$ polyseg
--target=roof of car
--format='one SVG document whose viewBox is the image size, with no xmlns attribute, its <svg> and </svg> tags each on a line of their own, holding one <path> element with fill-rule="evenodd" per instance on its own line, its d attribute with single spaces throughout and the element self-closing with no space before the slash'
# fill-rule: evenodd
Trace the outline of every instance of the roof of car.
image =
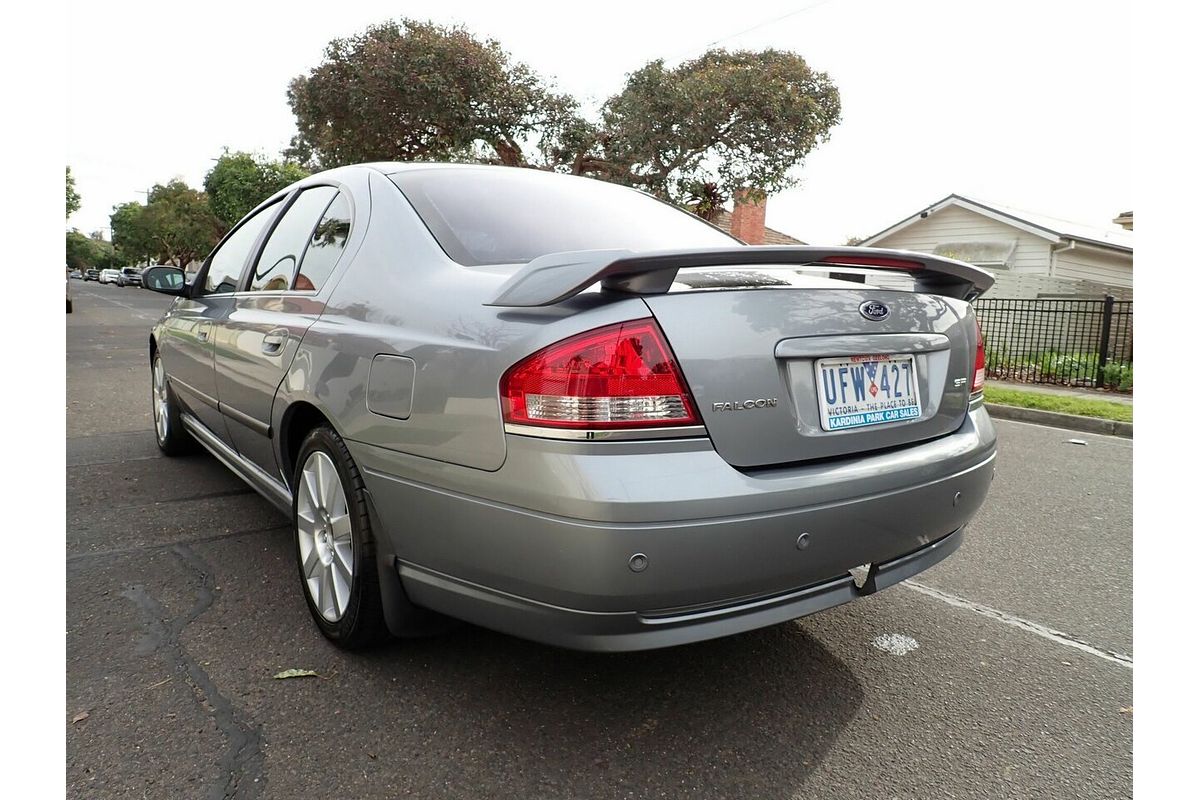
<svg viewBox="0 0 1200 800">
<path fill-rule="evenodd" d="M 472 163 L 434 162 L 371 162 L 360 166 L 377 169 L 387 174 L 394 174 L 400 172 L 422 169 L 491 169 L 498 170 L 511 169 L 504 166 Z"/>
</svg>

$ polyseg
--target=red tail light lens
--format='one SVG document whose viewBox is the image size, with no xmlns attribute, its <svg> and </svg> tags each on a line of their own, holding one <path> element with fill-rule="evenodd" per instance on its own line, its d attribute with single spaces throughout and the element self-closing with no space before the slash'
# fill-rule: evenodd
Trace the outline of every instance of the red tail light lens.
<svg viewBox="0 0 1200 800">
<path fill-rule="evenodd" d="M 841 265 L 875 267 L 913 271 L 920 271 L 924 269 L 924 265 L 919 262 L 896 258 L 866 255 L 836 254 L 822 258 L 822 263 L 836 264 Z"/>
<path fill-rule="evenodd" d="M 984 385 L 986 372 L 986 360 L 984 338 L 982 330 L 978 320 L 976 320 L 977 334 L 977 344 L 975 358 L 975 369 L 971 389 L 971 394 L 982 390 Z"/>
<path fill-rule="evenodd" d="M 658 325 L 650 318 L 604 327 L 578 335 L 541 350 L 510 368 L 502 377 L 500 386 L 504 418 L 509 423 L 560 428 L 604 429 L 671 426 L 697 424 L 698 418 L 684 379 Z"/>
</svg>

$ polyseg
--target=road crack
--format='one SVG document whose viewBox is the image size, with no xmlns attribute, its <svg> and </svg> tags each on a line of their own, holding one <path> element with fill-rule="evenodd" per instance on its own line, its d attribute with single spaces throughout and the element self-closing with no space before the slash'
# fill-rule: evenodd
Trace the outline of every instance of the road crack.
<svg viewBox="0 0 1200 800">
<path fill-rule="evenodd" d="M 209 675 L 189 653 L 180 641 L 181 634 L 190 624 L 211 607 L 219 594 L 211 567 L 186 544 L 177 544 L 171 550 L 186 569 L 199 580 L 195 602 L 187 612 L 172 619 L 165 608 L 141 586 L 132 586 L 121 594 L 133 602 L 141 613 L 151 651 L 161 654 L 171 665 L 174 673 L 185 672 L 201 709 L 209 710 L 227 743 L 226 751 L 217 763 L 225 780 L 210 788 L 207 796 L 212 800 L 249 800 L 260 797 L 266 783 L 263 760 L 261 727 L 254 724 L 221 693 Z"/>
</svg>

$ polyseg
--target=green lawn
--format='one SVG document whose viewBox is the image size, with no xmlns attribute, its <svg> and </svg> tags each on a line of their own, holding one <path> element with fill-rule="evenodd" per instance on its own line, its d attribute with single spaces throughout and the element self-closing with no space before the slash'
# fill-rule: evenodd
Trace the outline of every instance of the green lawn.
<svg viewBox="0 0 1200 800">
<path fill-rule="evenodd" d="M 985 386 L 984 393 L 985 401 L 991 403 L 1050 411 L 1127 422 L 1133 422 L 1133 405 L 1103 400 L 1030 392 Z"/>
</svg>

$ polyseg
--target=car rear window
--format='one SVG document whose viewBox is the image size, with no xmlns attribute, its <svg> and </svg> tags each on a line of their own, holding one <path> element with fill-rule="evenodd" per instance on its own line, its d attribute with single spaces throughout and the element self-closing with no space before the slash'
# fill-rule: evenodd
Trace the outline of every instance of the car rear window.
<svg viewBox="0 0 1200 800">
<path fill-rule="evenodd" d="M 460 168 L 402 171 L 389 177 L 400 188 L 450 258 L 465 266 L 523 263 L 549 253 L 597 249 L 643 250 L 697 247 L 727 247 L 737 245 L 737 240 L 691 215 L 643 193 L 602 181 L 518 168 Z"/>
</svg>

